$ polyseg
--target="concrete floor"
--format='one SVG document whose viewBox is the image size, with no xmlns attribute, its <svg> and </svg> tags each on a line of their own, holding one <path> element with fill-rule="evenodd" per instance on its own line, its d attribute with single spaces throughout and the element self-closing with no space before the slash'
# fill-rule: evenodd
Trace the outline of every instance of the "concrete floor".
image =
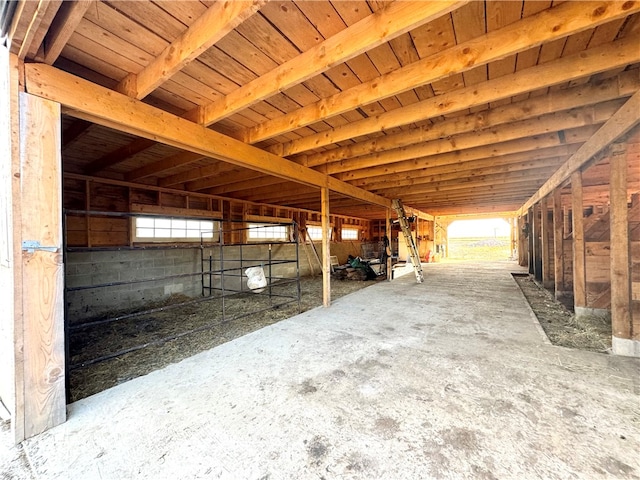
<svg viewBox="0 0 640 480">
<path fill-rule="evenodd" d="M 7 433 L 3 431 L 0 457 L 17 478 L 81 480 L 102 479 L 394 479 L 465 478 L 473 479 L 640 478 L 640 360 L 554 347 L 546 343 L 527 304 L 509 272 L 522 270 L 512 262 L 489 265 L 425 264 L 425 284 L 417 284 L 412 274 L 388 283 L 379 283 L 335 302 L 330 310 L 315 309 L 71 405 L 67 423 L 23 444 L 22 449 L 7 448 Z"/>
</svg>

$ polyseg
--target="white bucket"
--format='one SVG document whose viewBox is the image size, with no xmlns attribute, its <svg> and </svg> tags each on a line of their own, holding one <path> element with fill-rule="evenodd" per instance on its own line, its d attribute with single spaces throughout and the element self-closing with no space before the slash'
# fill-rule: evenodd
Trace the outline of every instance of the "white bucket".
<svg viewBox="0 0 640 480">
<path fill-rule="evenodd" d="M 245 270 L 245 273 L 248 278 L 247 281 L 247 287 L 255 293 L 261 293 L 267 285 L 267 281 L 262 267 L 250 267 Z"/>
</svg>

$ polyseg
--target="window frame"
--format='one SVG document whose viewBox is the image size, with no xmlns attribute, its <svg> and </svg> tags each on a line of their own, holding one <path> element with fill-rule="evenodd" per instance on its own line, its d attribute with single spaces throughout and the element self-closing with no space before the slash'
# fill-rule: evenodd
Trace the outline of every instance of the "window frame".
<svg viewBox="0 0 640 480">
<path fill-rule="evenodd" d="M 360 229 L 358 228 L 346 227 L 342 227 L 341 230 L 341 238 L 342 240 L 357 241 L 360 239 Z M 351 238 L 349 235 L 345 236 L 345 231 L 351 231 L 355 232 L 355 238 Z"/>
<path fill-rule="evenodd" d="M 211 218 L 193 217 L 177 215 L 151 215 L 142 213 L 133 216 L 131 222 L 131 235 L 133 243 L 199 243 L 203 241 L 209 243 L 218 242 L 220 237 L 220 220 Z M 153 236 L 147 237 L 139 236 L 139 229 L 148 230 L 160 230 L 169 231 L 169 236 Z M 151 221 L 152 226 L 140 226 L 137 220 Z M 181 230 L 184 228 L 185 236 L 173 236 L 173 232 Z M 162 225 L 156 225 L 156 222 L 168 222 L 170 226 Z M 199 228 L 188 228 L 190 223 L 192 227 L 194 223 L 199 223 Z M 178 224 L 184 221 L 184 227 L 174 226 L 174 222 Z M 187 236 L 189 231 L 194 232 L 198 232 L 197 235 Z M 211 236 L 203 236 L 202 233 L 211 232 Z M 210 225 L 211 228 L 206 228 Z"/>
<path fill-rule="evenodd" d="M 287 242 L 290 238 L 290 229 L 291 225 L 286 223 L 273 223 L 256 221 L 246 222 L 246 239 L 247 243 L 258 243 L 281 242 Z M 282 236 L 253 236 L 251 235 L 257 231 L 266 231 L 270 228 L 281 228 L 285 230 Z M 262 229 L 264 230 L 257 230 Z"/>
</svg>

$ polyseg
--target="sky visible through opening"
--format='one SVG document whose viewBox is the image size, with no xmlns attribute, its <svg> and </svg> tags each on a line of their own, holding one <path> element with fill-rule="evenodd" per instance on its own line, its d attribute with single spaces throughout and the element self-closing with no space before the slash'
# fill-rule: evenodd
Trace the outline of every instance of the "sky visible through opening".
<svg viewBox="0 0 640 480">
<path fill-rule="evenodd" d="M 494 219 L 455 220 L 448 228 L 448 234 L 449 238 L 500 238 L 509 237 L 510 233 L 510 228 L 508 222 L 503 219 Z"/>
</svg>

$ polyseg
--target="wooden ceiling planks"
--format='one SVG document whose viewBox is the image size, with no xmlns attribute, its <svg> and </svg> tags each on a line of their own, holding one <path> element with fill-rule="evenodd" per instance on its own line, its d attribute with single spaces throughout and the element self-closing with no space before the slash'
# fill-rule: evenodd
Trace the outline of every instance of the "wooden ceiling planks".
<svg viewBox="0 0 640 480">
<path fill-rule="evenodd" d="M 544 160 L 555 166 L 573 153 L 612 112 L 605 102 L 626 98 L 638 89 L 638 56 L 631 51 L 640 39 L 637 2 L 563 2 L 517 0 L 513 1 L 471 1 L 435 19 L 411 29 L 328 68 L 297 80 L 240 106 L 234 113 L 211 124 L 211 129 L 242 140 L 365 189 L 390 194 L 404 193 L 422 207 L 446 209 L 444 205 L 473 211 L 526 201 L 516 179 L 528 174 L 536 186 Z M 375 13 L 400 8 L 396 2 L 278 0 L 267 3 L 173 75 L 168 74 L 144 102 L 193 120 L 202 119 L 205 106 L 227 101 L 226 97 L 257 81 L 267 86 L 270 73 L 331 39 Z M 54 65 L 112 88 L 121 81 L 146 69 L 174 41 L 180 38 L 218 2 L 87 1 L 84 16 L 73 30 Z M 65 147 L 66 165 L 75 172 L 86 172 L 93 165 L 106 165 L 99 174 L 225 194 L 249 199 L 259 195 L 272 202 L 306 202 L 304 188 L 287 193 L 284 180 L 148 142 L 149 147 L 136 153 L 131 145 L 105 141 L 114 131 L 89 129 Z M 38 61 L 45 49 L 38 43 L 60 27 L 54 20 L 25 6 L 12 40 L 12 50 L 27 36 L 28 44 L 20 46 L 27 59 Z M 500 52 L 477 64 L 454 63 L 440 75 L 433 75 L 436 58 L 450 59 L 472 45 Z M 456 182 L 464 186 L 472 180 L 500 190 L 492 204 L 480 188 L 447 195 Z M 422 64 L 421 79 L 399 87 L 396 79 Z M 499 184 L 499 175 L 514 179 L 511 202 L 508 188 Z M 572 105 L 571 92 L 594 101 Z M 543 27 L 530 27 L 539 14 L 553 34 Z M 518 33 L 512 42 L 499 34 L 511 28 Z M 387 75 L 397 83 L 387 90 L 381 88 Z M 363 85 L 374 86 L 380 92 L 367 97 Z M 66 122 L 67 137 L 73 135 L 72 123 Z M 39 21 L 41 26 L 29 32 L 29 24 Z M 564 154 L 552 155 L 553 148 L 564 149 Z M 564 20 L 554 12 L 570 12 Z M 431 182 L 442 189 L 427 190 Z"/>
</svg>

